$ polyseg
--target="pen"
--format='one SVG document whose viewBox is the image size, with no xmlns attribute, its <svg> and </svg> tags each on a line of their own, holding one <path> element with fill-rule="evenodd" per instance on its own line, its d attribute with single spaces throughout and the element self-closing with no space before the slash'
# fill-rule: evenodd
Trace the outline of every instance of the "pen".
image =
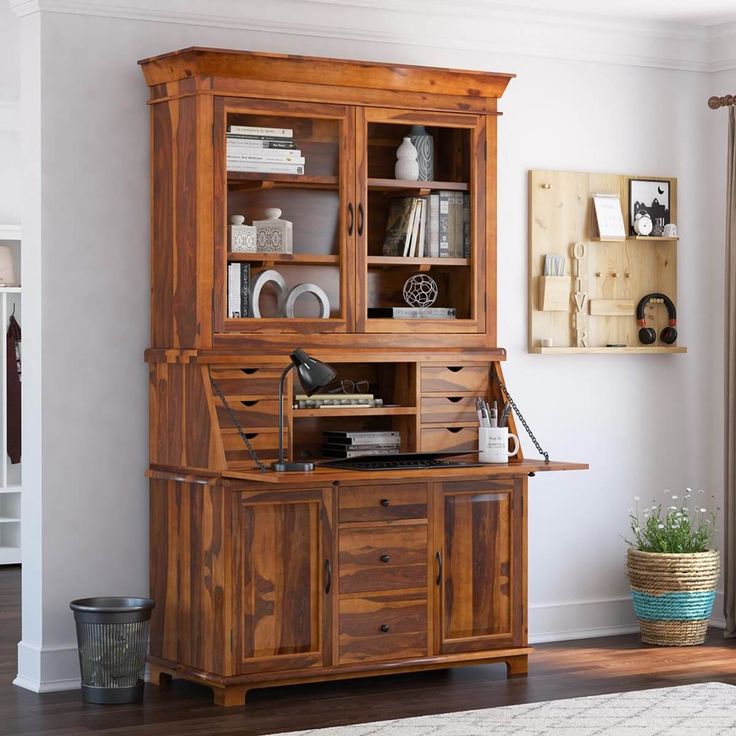
<svg viewBox="0 0 736 736">
<path fill-rule="evenodd" d="M 484 422 L 483 415 L 481 407 L 480 399 L 476 396 L 476 409 L 478 417 L 479 425 L 480 427 L 484 427 Z"/>
<path fill-rule="evenodd" d="M 508 418 L 510 411 L 510 404 L 508 401 L 504 406 L 499 423 L 499 427 L 503 427 L 507 426 Z"/>
<path fill-rule="evenodd" d="M 493 429 L 498 427 L 498 404 L 494 399 L 493 406 L 490 410 L 490 425 Z"/>
</svg>

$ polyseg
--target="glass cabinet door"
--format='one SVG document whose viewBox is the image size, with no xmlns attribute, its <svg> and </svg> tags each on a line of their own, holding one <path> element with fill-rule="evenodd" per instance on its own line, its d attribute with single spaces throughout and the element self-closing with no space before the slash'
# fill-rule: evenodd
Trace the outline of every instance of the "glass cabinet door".
<svg viewBox="0 0 736 736">
<path fill-rule="evenodd" d="M 352 262 L 355 215 L 349 196 L 354 182 L 354 115 L 352 107 L 320 104 L 216 98 L 214 111 L 215 247 L 214 276 L 214 320 L 216 333 L 288 333 L 345 332 L 350 330 L 354 266 Z"/>
<path fill-rule="evenodd" d="M 483 333 L 486 327 L 486 289 L 478 275 L 485 273 L 487 248 L 486 207 L 492 196 L 486 182 L 486 118 L 482 115 L 362 108 L 357 111 L 356 130 L 357 160 L 356 322 L 358 331 L 373 333 Z"/>
</svg>

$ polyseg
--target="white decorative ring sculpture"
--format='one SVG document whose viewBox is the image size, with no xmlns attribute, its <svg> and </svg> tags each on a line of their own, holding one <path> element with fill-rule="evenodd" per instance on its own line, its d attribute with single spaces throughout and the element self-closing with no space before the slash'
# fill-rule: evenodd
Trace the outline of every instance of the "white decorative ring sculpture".
<svg viewBox="0 0 736 736">
<path fill-rule="evenodd" d="M 273 269 L 269 269 L 258 274 L 253 284 L 251 296 L 251 304 L 252 314 L 254 318 L 260 318 L 260 296 L 263 289 L 267 284 L 272 283 L 275 287 L 277 299 L 277 309 L 276 316 L 282 316 L 284 313 L 285 304 L 288 291 L 285 280 L 279 272 Z"/>
<path fill-rule="evenodd" d="M 304 294 L 311 294 L 317 299 L 320 304 L 321 309 L 320 314 L 320 319 L 328 319 L 330 315 L 330 305 L 327 295 L 323 289 L 317 285 L 312 283 L 301 283 L 291 289 L 286 300 L 285 311 L 286 318 L 294 318 L 294 305 L 297 299 Z"/>
</svg>

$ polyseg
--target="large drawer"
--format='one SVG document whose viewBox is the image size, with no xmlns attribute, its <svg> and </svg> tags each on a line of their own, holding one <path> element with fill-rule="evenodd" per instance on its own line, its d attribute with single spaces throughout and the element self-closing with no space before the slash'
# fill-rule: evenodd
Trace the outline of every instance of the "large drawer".
<svg viewBox="0 0 736 736">
<path fill-rule="evenodd" d="M 427 488 L 425 484 L 407 484 L 372 486 L 353 486 L 340 488 L 338 496 L 338 519 L 340 523 L 407 519 L 427 519 Z"/>
<path fill-rule="evenodd" d="M 456 422 L 466 422 L 477 421 L 477 412 L 475 403 L 478 396 L 448 396 L 444 397 L 422 397 L 421 402 L 421 423 L 439 423 L 444 424 Z"/>
<path fill-rule="evenodd" d="M 444 428 L 421 428 L 421 452 L 435 452 L 448 451 L 460 452 L 464 451 L 473 452 L 478 450 L 478 427 Z"/>
<path fill-rule="evenodd" d="M 239 398 L 249 400 L 255 397 L 262 397 L 277 400 L 279 382 L 282 371 L 276 367 L 251 365 L 232 368 L 210 368 L 210 374 L 211 380 L 215 380 L 228 400 Z"/>
<path fill-rule="evenodd" d="M 339 663 L 344 664 L 368 661 L 393 660 L 426 656 L 428 652 L 427 619 L 427 601 L 425 595 L 404 596 L 400 594 L 389 594 L 339 600 Z"/>
<path fill-rule="evenodd" d="M 338 547 L 339 594 L 427 587 L 427 524 L 422 524 L 398 526 L 340 529 Z"/>
<path fill-rule="evenodd" d="M 425 366 L 421 367 L 421 382 L 420 386 L 423 393 L 430 392 L 443 392 L 450 396 L 454 392 L 476 392 L 480 394 L 487 393 L 489 385 L 489 365 L 443 366 Z"/>
</svg>

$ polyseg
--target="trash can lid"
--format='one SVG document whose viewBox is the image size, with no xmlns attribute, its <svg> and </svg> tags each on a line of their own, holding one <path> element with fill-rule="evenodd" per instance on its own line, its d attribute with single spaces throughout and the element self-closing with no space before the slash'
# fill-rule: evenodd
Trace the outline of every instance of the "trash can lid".
<svg viewBox="0 0 736 736">
<path fill-rule="evenodd" d="M 105 597 L 94 597 L 77 599 L 70 602 L 70 608 L 75 611 L 80 611 L 102 613 L 131 612 L 149 610 L 155 606 L 154 600 L 148 598 L 134 597 L 121 597 L 107 596 Z"/>
</svg>

